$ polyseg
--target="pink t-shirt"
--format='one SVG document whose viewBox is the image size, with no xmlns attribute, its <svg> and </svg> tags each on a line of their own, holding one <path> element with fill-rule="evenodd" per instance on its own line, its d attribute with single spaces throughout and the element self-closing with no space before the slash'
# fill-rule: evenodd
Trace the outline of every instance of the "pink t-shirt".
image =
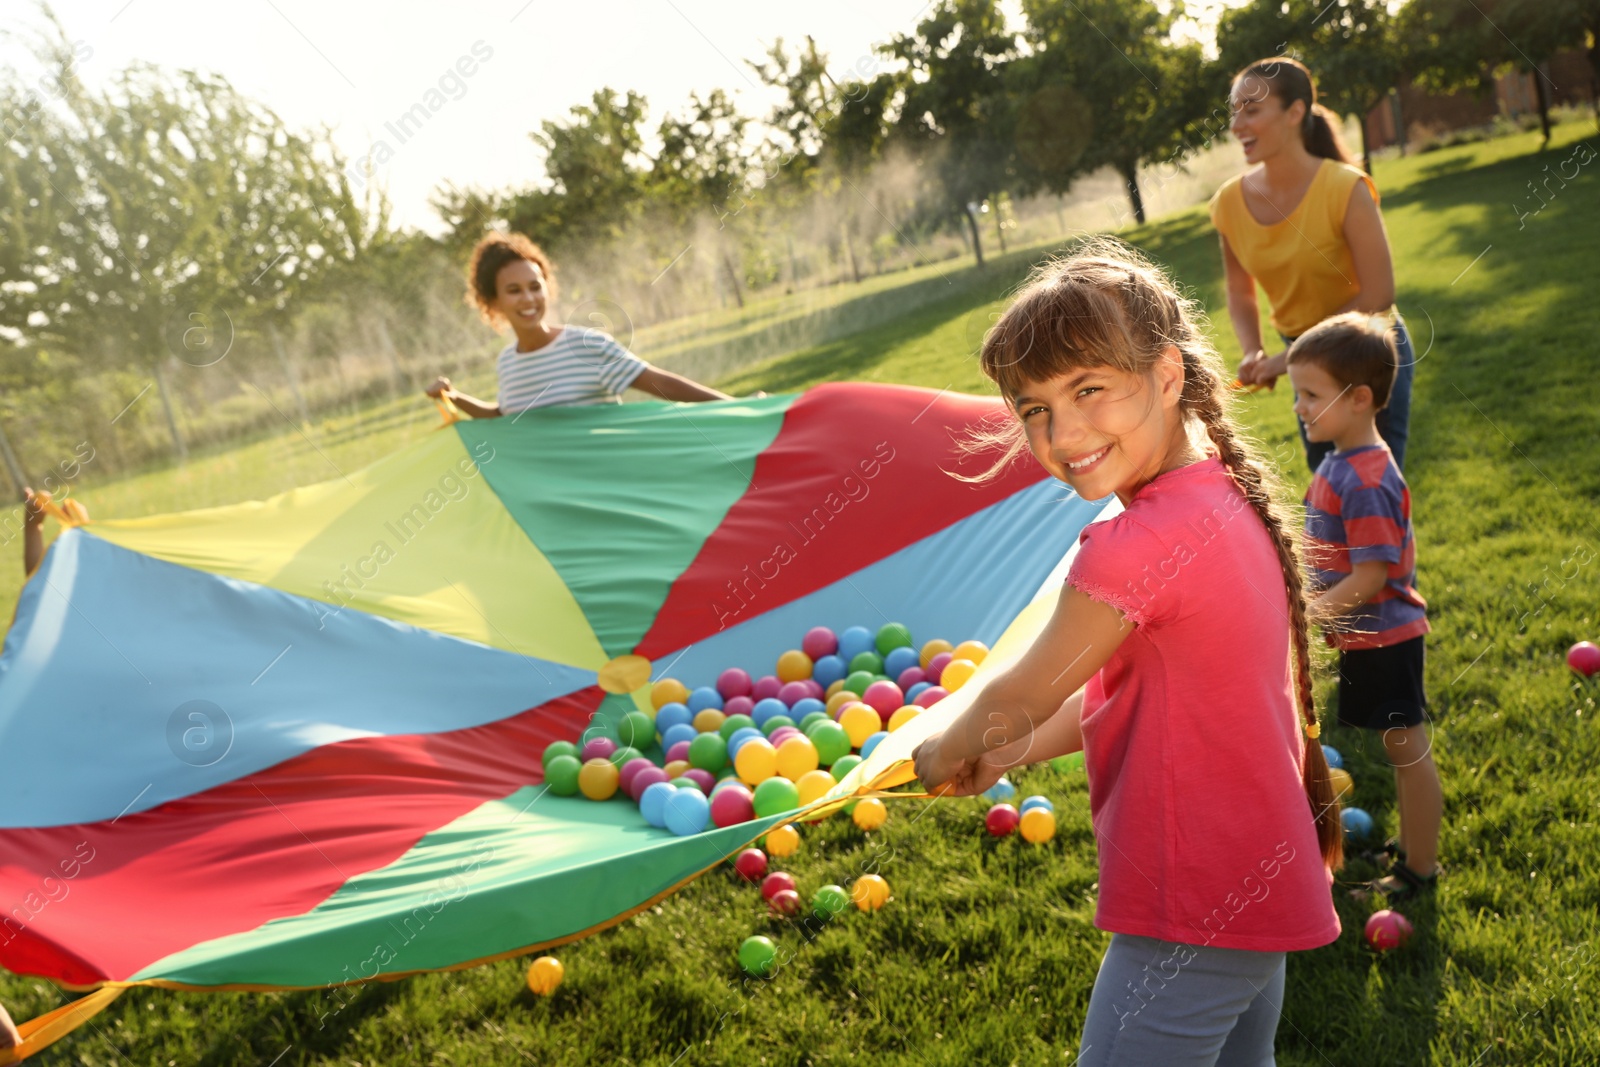
<svg viewBox="0 0 1600 1067">
<path fill-rule="evenodd" d="M 1085 527 L 1067 583 L 1122 612 L 1136 626 L 1086 687 L 1082 723 L 1100 875 L 1096 925 L 1103 930 L 1193 944 L 1263 951 L 1305 950 L 1334 941 L 1340 929 L 1302 780 L 1303 722 L 1292 694 L 1287 596 L 1272 538 L 1217 457 L 1163 473 L 1138 492 L 1120 515 Z"/>
</svg>

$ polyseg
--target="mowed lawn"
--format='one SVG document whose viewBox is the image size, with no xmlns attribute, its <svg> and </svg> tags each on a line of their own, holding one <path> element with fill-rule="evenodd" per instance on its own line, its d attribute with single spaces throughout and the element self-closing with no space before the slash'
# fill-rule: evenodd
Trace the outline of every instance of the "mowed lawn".
<svg viewBox="0 0 1600 1067">
<path fill-rule="evenodd" d="M 1381 163 L 1377 175 L 1397 263 L 1401 301 L 1420 355 L 1408 461 L 1419 549 L 1419 584 L 1432 609 L 1428 681 L 1447 810 L 1441 851 L 1448 871 L 1436 898 L 1404 906 L 1418 933 L 1409 948 L 1381 957 L 1363 947 L 1358 930 L 1373 906 L 1347 899 L 1343 887 L 1377 873 L 1358 859 L 1339 873 L 1338 903 L 1346 933 L 1332 946 L 1290 957 L 1280 1064 L 1588 1064 L 1600 1061 L 1600 852 L 1596 848 L 1596 690 L 1564 667 L 1564 650 L 1577 639 L 1600 639 L 1600 479 L 1588 454 L 1600 423 L 1595 292 L 1600 276 L 1600 150 L 1589 122 L 1562 125 L 1548 151 L 1528 134 Z M 1044 847 L 986 837 L 979 801 L 894 804 L 887 827 L 868 838 L 842 818 L 809 828 L 790 868 L 804 892 L 875 869 L 890 881 L 895 899 L 878 915 L 848 914 L 818 932 L 769 920 L 753 891 L 717 870 L 643 916 L 560 951 L 568 980 L 548 1001 L 525 992 L 523 960 L 341 991 L 243 995 L 134 990 L 37 1062 L 115 1064 L 994 1064 L 1069 1063 L 1106 936 L 1091 925 L 1097 880 L 1083 776 L 1038 768 L 1014 776 L 1021 791 L 1053 797 L 1061 831 Z M 1028 264 L 1017 255 L 982 271 L 943 265 L 948 297 L 849 337 L 745 369 L 721 384 L 733 391 L 798 389 L 822 380 L 870 379 L 986 393 L 971 353 Z M 83 492 L 97 515 L 148 513 L 222 502 L 334 476 L 426 431 L 436 416 L 424 404 L 381 407 L 303 438 L 293 433 Z M 1214 236 L 1200 207 L 1123 234 L 1172 269 L 1211 309 L 1218 344 L 1235 361 Z M 1332 727 L 1323 738 L 1343 752 L 1356 783 L 1354 801 L 1394 832 L 1393 780 L 1376 739 Z M 1284 390 L 1243 400 L 1239 412 L 1299 491 L 1308 479 Z M 791 959 L 770 981 L 744 979 L 733 958 L 740 940 L 757 931 L 772 936 Z M 4 976 L 0 999 L 25 1019 L 70 997 L 38 979 Z"/>
</svg>

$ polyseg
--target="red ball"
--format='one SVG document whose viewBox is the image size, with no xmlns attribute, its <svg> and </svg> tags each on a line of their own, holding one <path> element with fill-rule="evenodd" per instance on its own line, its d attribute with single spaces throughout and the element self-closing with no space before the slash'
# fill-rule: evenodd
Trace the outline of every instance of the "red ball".
<svg viewBox="0 0 1600 1067">
<path fill-rule="evenodd" d="M 768 863 L 766 855 L 759 849 L 751 848 L 743 851 L 736 857 L 734 864 L 736 871 L 748 882 L 756 882 L 761 879 L 767 870 Z"/>
<path fill-rule="evenodd" d="M 747 671 L 739 668 L 729 668 L 720 674 L 716 683 L 716 689 L 725 700 L 750 694 L 753 687 L 753 681 Z"/>
<path fill-rule="evenodd" d="M 892 682 L 878 681 L 868 685 L 862 696 L 862 701 L 876 710 L 885 721 L 897 710 L 905 704 L 904 695 L 899 686 Z"/>
<path fill-rule="evenodd" d="M 804 908 L 804 902 L 796 890 L 790 889 L 783 889 L 775 893 L 768 901 L 772 911 L 776 914 L 788 917 L 798 916 Z"/>
<path fill-rule="evenodd" d="M 912 703 L 925 709 L 930 707 L 949 695 L 945 689 L 937 685 L 934 685 L 922 691 Z"/>
<path fill-rule="evenodd" d="M 801 649 L 808 657 L 814 661 L 825 656 L 834 654 L 838 648 L 838 640 L 836 634 L 829 628 L 820 626 L 811 629 L 805 635 L 801 644 Z"/>
<path fill-rule="evenodd" d="M 631 788 L 634 777 L 646 769 L 655 767 L 654 763 L 645 757 L 638 757 L 628 761 L 620 768 L 619 779 L 620 788 L 631 795 Z"/>
<path fill-rule="evenodd" d="M 676 761 L 688 761 L 690 741 L 679 741 L 670 746 L 665 755 L 666 762 L 670 763 Z"/>
<path fill-rule="evenodd" d="M 671 779 L 661 767 L 652 766 L 642 769 L 633 775 L 626 790 L 629 796 L 637 803 L 645 790 L 652 784 L 659 782 L 667 782 Z"/>
<path fill-rule="evenodd" d="M 991 835 L 998 837 L 1002 837 L 1010 834 L 1017 829 L 1020 822 L 1020 815 L 1016 808 L 1009 804 L 999 803 L 990 808 L 985 819 L 986 828 Z"/>
<path fill-rule="evenodd" d="M 749 695 L 741 695 L 728 698 L 725 702 L 722 710 L 725 716 L 730 717 L 737 715 L 751 715 L 754 706 L 754 702 Z"/>
<path fill-rule="evenodd" d="M 1385 908 L 1371 915 L 1365 924 L 1364 935 L 1367 944 L 1376 951 L 1385 951 L 1401 947 L 1408 941 L 1413 932 L 1412 924 L 1402 914 Z"/>
<path fill-rule="evenodd" d="M 925 669 L 925 680 L 936 685 L 940 680 L 944 667 L 952 660 L 953 656 L 951 652 L 942 652 L 931 658 Z"/>
<path fill-rule="evenodd" d="M 717 780 L 712 773 L 701 768 L 690 768 L 682 772 L 682 777 L 692 780 L 698 785 L 702 793 L 709 795 Z"/>
<path fill-rule="evenodd" d="M 777 697 L 783 684 L 776 676 L 768 675 L 762 677 L 754 682 L 750 696 L 757 702 L 764 699 Z"/>
<path fill-rule="evenodd" d="M 1600 668 L 1600 647 L 1588 641 L 1580 641 L 1571 647 L 1567 655 L 1567 662 L 1571 668 L 1587 677 L 1592 677 Z"/>
<path fill-rule="evenodd" d="M 810 689 L 801 680 L 783 684 L 776 697 L 790 707 L 800 700 L 810 696 Z"/>
<path fill-rule="evenodd" d="M 779 871 L 767 874 L 761 883 L 761 892 L 764 899 L 772 901 L 775 895 L 783 890 L 796 891 L 796 882 L 791 874 Z"/>
<path fill-rule="evenodd" d="M 896 679 L 896 683 L 903 691 L 907 691 L 913 686 L 927 680 L 925 670 L 918 666 L 907 667 Z"/>
<path fill-rule="evenodd" d="M 716 789 L 711 800 L 711 819 L 718 828 L 750 821 L 754 816 L 752 793 L 741 785 L 730 785 Z M 763 872 L 765 868 L 765 856 L 757 850 L 746 850 L 740 858 L 752 852 L 762 856 Z"/>
</svg>

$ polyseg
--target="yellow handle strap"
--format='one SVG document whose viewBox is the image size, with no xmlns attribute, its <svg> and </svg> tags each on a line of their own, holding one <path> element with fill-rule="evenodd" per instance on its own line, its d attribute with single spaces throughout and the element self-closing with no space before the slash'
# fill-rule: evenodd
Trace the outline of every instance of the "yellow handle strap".
<svg viewBox="0 0 1600 1067">
<path fill-rule="evenodd" d="M 442 417 L 441 428 L 451 425 L 467 417 L 447 396 L 442 395 L 432 398 Z"/>
<path fill-rule="evenodd" d="M 47 492 L 37 492 L 35 498 L 44 513 L 53 517 L 64 527 L 74 527 L 86 524 L 90 521 L 88 512 L 85 506 L 75 498 L 68 497 L 58 502 Z"/>
<path fill-rule="evenodd" d="M 59 1008 L 18 1025 L 18 1030 L 23 1040 L 21 1045 L 10 1049 L 0 1050 L 0 1067 L 18 1062 L 41 1051 L 87 1022 L 123 993 L 126 987 L 121 985 L 107 985 Z"/>
</svg>

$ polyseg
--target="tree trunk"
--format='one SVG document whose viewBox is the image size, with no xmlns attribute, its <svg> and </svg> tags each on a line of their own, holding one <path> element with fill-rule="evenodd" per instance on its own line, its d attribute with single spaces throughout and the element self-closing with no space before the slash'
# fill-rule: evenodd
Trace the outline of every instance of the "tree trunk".
<svg viewBox="0 0 1600 1067">
<path fill-rule="evenodd" d="M 853 245 L 853 239 L 848 222 L 841 222 L 841 235 L 844 245 L 853 281 L 859 283 L 862 279 L 855 251 Z"/>
<path fill-rule="evenodd" d="M 976 266 L 981 269 L 985 266 L 981 244 L 981 239 L 975 214 L 970 203 L 963 206 L 963 211 L 966 217 L 970 232 L 971 242 L 976 261 Z"/>
<path fill-rule="evenodd" d="M 158 359 L 153 364 L 153 370 L 167 423 L 177 458 L 181 464 L 187 461 L 187 450 L 186 443 L 179 428 L 162 364 L 164 360 Z"/>
<path fill-rule="evenodd" d="M 1137 177 L 1137 162 L 1118 165 L 1117 169 L 1124 179 L 1136 223 L 1142 225 L 1146 220 L 1145 209 Z"/>
<path fill-rule="evenodd" d="M 309 409 L 300 387 L 297 373 L 283 346 L 275 324 L 269 324 L 268 331 L 272 346 L 285 374 L 291 393 L 295 400 L 298 413 L 303 427 L 309 428 L 311 421 Z"/>
<path fill-rule="evenodd" d="M 797 292 L 799 288 L 799 277 L 797 260 L 792 232 L 786 234 L 788 257 L 791 276 L 791 290 Z"/>
<path fill-rule="evenodd" d="M 745 305 L 741 286 L 736 269 L 727 250 L 723 250 L 721 258 L 732 291 L 738 307 L 742 309 Z"/>
<path fill-rule="evenodd" d="M 23 491 L 28 483 L 27 478 L 5 434 L 3 426 L 0 426 L 0 456 L 3 460 L 8 475 L 13 485 L 16 499 L 23 499 Z"/>
<path fill-rule="evenodd" d="M 1395 125 L 1397 143 L 1400 156 L 1405 157 L 1407 150 L 1407 133 L 1401 95 L 1397 88 L 1390 93 L 1390 99 L 1393 121 Z"/>
<path fill-rule="evenodd" d="M 997 237 L 1001 254 L 1005 255 L 1007 251 L 1004 230 L 1003 209 L 1001 199 L 998 195 L 993 198 L 995 209 L 994 213 L 996 221 Z"/>
<path fill-rule="evenodd" d="M 1064 216 L 1063 203 L 1064 205 L 1064 195 L 1058 193 L 1055 205 L 1055 212 L 1058 223 L 1058 232 L 1065 235 L 1067 228 Z"/>
<path fill-rule="evenodd" d="M 1549 113 L 1549 104 L 1546 86 L 1546 78 L 1540 66 L 1536 64 L 1533 70 L 1533 76 L 1537 108 L 1538 108 L 1543 138 L 1541 148 L 1548 147 L 1552 136 L 1552 131 Z"/>
</svg>

